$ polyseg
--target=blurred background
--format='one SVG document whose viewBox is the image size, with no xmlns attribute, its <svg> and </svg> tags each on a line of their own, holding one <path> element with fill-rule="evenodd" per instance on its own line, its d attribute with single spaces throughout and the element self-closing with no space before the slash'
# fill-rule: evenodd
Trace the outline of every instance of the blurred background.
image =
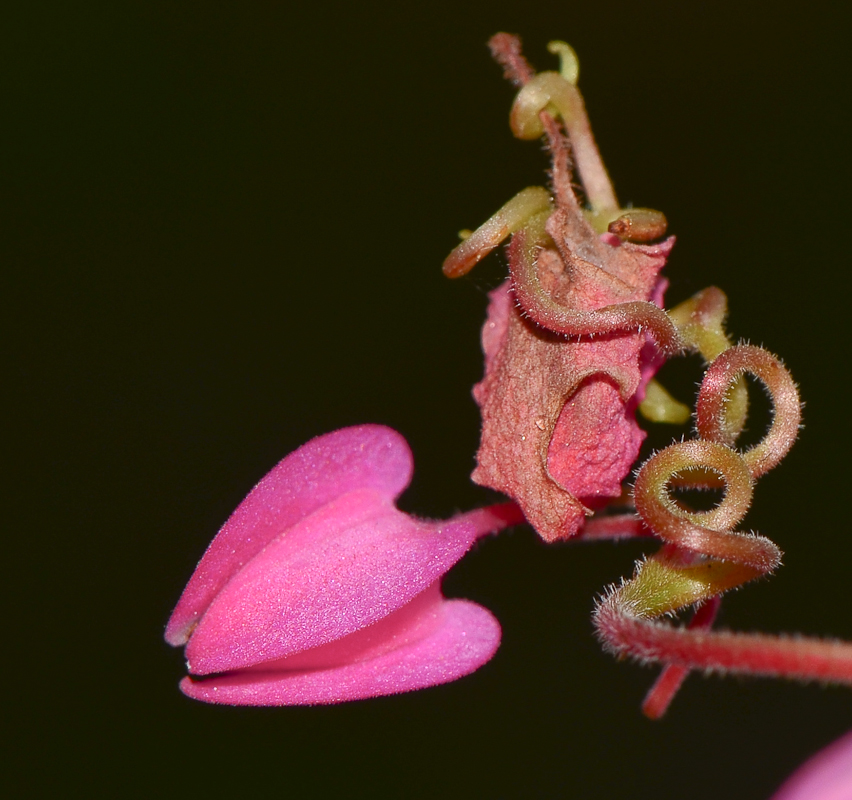
<svg viewBox="0 0 852 800">
<path fill-rule="evenodd" d="M 337 707 L 239 710 L 193 703 L 177 692 L 184 659 L 161 640 L 166 619 L 206 545 L 243 496 L 280 458 L 316 434 L 359 422 L 382 422 L 404 433 L 416 454 L 417 476 L 400 504 L 407 510 L 437 518 L 494 498 L 469 482 L 480 422 L 469 390 L 483 370 L 478 337 L 488 292 L 507 272 L 500 255 L 453 284 L 439 270 L 461 227 L 475 227 L 521 188 L 545 182 L 546 158 L 537 144 L 514 141 L 506 123 L 513 94 L 484 45 L 498 29 L 519 33 L 534 66 L 555 68 L 545 43 L 565 38 L 580 55 L 580 82 L 601 149 L 622 201 L 664 210 L 679 241 L 668 267 L 671 305 L 714 283 L 730 295 L 730 331 L 784 356 L 807 400 L 804 435 L 784 464 L 760 482 L 747 526 L 771 536 L 787 554 L 779 573 L 726 599 L 720 621 L 725 627 L 852 637 L 848 589 L 848 375 L 850 71 L 846 11 L 826 0 L 795 5 L 731 2 L 494 2 L 238 4 L 147 2 L 33 4 L 6 13 L 2 36 L 2 262 L 10 410 L 6 415 L 9 446 L 5 709 L 18 745 L 8 756 L 21 797 L 74 790 L 87 796 L 478 797 L 766 798 L 798 763 L 852 726 L 851 690 L 692 675 L 663 722 L 643 719 L 638 706 L 657 671 L 614 661 L 595 642 L 589 618 L 597 592 L 631 571 L 642 545 L 546 546 L 525 526 L 485 542 L 449 575 L 444 592 L 486 604 L 504 625 L 503 645 L 492 662 L 467 679 L 428 691 Z M 701 373 L 696 360 L 668 365 L 664 380 L 687 401 Z M 652 436 L 658 447 L 684 431 L 664 428 Z"/>
</svg>

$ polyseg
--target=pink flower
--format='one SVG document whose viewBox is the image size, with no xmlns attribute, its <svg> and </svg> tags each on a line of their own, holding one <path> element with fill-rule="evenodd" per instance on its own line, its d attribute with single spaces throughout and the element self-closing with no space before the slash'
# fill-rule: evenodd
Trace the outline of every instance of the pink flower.
<svg viewBox="0 0 852 800">
<path fill-rule="evenodd" d="M 491 658 L 500 642 L 500 625 L 487 609 L 465 600 L 444 600 L 439 580 L 470 548 L 477 538 L 521 520 L 514 506 L 501 506 L 465 513 L 443 523 L 416 519 L 395 509 L 394 500 L 409 483 L 413 468 L 411 452 L 402 436 L 383 426 L 363 425 L 319 436 L 285 458 L 254 488 L 222 528 L 199 563 L 167 625 L 165 639 L 174 646 L 185 645 L 190 676 L 180 682 L 183 693 L 198 700 L 235 705 L 283 705 L 332 703 L 408 691 L 452 681 L 479 668 Z"/>
<path fill-rule="evenodd" d="M 784 784 L 772 800 L 849 800 L 852 796 L 852 732 L 845 735 L 814 756 L 796 771 Z"/>
</svg>

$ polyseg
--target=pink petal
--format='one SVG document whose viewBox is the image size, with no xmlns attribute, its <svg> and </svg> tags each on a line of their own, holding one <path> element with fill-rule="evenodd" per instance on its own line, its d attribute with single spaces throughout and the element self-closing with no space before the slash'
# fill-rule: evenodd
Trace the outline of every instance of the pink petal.
<svg viewBox="0 0 852 800">
<path fill-rule="evenodd" d="M 372 489 L 392 500 L 409 484 L 413 468 L 411 452 L 403 437 L 391 429 L 377 425 L 363 425 L 340 430 L 315 438 L 282 460 L 251 492 L 227 521 L 200 561 L 168 623 L 165 638 L 173 646 L 186 644 L 193 627 L 212 601 L 232 577 L 273 539 L 308 515 L 345 493 L 358 489 Z"/>
<path fill-rule="evenodd" d="M 270 543 L 221 590 L 193 632 L 185 651 L 191 672 L 196 675 L 225 672 L 284 657 L 334 641 L 374 623 L 404 605 L 438 579 L 463 556 L 483 529 L 472 514 L 444 522 L 419 521 L 395 509 L 385 497 L 369 489 L 349 493 L 324 506 Z"/>
<path fill-rule="evenodd" d="M 375 624 L 343 639 L 301 654 L 246 670 L 202 680 L 184 679 L 180 687 L 187 696 L 207 702 L 237 705 L 297 705 L 341 702 L 409 691 L 452 681 L 476 670 L 491 658 L 499 645 L 501 633 L 499 623 L 485 608 L 464 600 L 443 601 L 437 581 L 408 604 Z"/>
<path fill-rule="evenodd" d="M 817 754 L 796 771 L 785 783 L 772 800 L 850 800 L 852 796 L 852 731 Z"/>
</svg>

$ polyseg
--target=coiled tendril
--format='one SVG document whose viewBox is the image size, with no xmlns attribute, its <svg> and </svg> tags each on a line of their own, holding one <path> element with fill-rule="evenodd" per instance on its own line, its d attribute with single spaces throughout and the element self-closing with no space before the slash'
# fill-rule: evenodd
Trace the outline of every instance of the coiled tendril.
<svg viewBox="0 0 852 800">
<path fill-rule="evenodd" d="M 825 640 L 709 631 L 723 592 L 770 572 L 780 564 L 781 551 L 767 538 L 734 530 L 750 505 L 754 480 L 779 463 L 794 442 L 800 423 L 800 404 L 796 387 L 782 362 L 762 348 L 740 344 L 724 351 L 713 361 L 704 376 L 697 401 L 697 439 L 671 445 L 651 457 L 639 470 L 634 487 L 634 504 L 643 523 L 666 543 L 657 554 L 638 564 L 633 579 L 607 589 L 594 614 L 595 625 L 606 649 L 644 661 L 668 665 L 646 698 L 643 709 L 650 717 L 661 717 L 690 669 L 852 683 L 852 644 Z M 734 448 L 741 424 L 733 431 L 727 414 L 732 387 L 744 372 L 754 376 L 765 385 L 773 407 L 773 422 L 760 443 L 742 452 Z M 672 485 L 706 488 L 714 483 L 708 476 L 719 476 L 724 487 L 724 499 L 711 511 L 693 512 L 671 498 Z M 691 605 L 699 606 L 689 627 L 674 627 L 654 620 Z"/>
</svg>

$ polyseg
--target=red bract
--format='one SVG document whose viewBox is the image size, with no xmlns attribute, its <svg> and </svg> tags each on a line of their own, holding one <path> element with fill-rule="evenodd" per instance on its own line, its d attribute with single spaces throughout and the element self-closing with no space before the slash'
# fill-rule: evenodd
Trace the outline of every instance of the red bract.
<svg viewBox="0 0 852 800">
<path fill-rule="evenodd" d="M 533 321 L 525 311 L 526 305 L 516 299 L 518 290 L 507 282 L 491 293 L 489 310 L 482 336 L 486 367 L 485 377 L 474 389 L 474 396 L 481 408 L 483 427 L 477 467 L 472 476 L 476 482 L 503 492 L 516 500 L 537 532 L 548 542 L 577 534 L 591 510 L 622 493 L 622 482 L 635 464 L 644 435 L 635 420 L 634 412 L 655 363 L 649 355 L 644 332 L 622 331 L 593 338 L 567 338 Z M 573 310 L 591 310 L 622 301 L 661 301 L 663 283 L 656 278 L 674 241 L 654 247 L 625 243 L 602 243 L 583 219 L 581 228 L 599 267 L 573 255 L 566 262 L 555 249 L 541 249 L 537 257 L 543 289 L 560 302 L 571 302 Z M 508 255 L 514 278 L 522 254 L 517 233 Z M 548 225 L 556 242 L 567 242 L 558 220 Z"/>
<path fill-rule="evenodd" d="M 394 500 L 411 480 L 412 453 L 400 434 L 381 426 L 366 425 L 337 431 L 314 439 L 280 462 L 251 492 L 215 537 L 189 582 L 167 626 L 166 641 L 175 646 L 185 645 L 190 676 L 180 683 L 185 695 L 205 701 L 237 705 L 278 705 L 330 703 L 407 691 L 451 681 L 475 670 L 490 659 L 499 645 L 501 627 L 489 611 L 471 602 L 442 598 L 439 579 L 467 552 L 477 538 L 520 519 L 512 505 L 465 513 L 443 523 L 416 519 L 395 509 Z"/>
</svg>

